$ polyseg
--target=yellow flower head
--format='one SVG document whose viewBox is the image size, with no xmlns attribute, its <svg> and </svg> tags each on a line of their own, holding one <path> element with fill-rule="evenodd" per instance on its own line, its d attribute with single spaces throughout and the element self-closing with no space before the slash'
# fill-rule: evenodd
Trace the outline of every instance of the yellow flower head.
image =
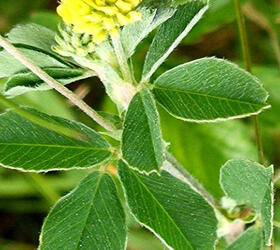
<svg viewBox="0 0 280 250">
<path fill-rule="evenodd" d="M 75 33 L 88 34 L 93 36 L 93 43 L 99 44 L 107 39 L 108 35 L 117 36 L 119 32 L 119 27 L 127 25 L 141 19 L 141 13 L 135 10 L 138 5 L 140 4 L 141 0 L 61 0 L 60 4 L 57 9 L 58 14 L 62 17 L 64 22 L 69 25 L 73 25 L 73 30 Z"/>
</svg>

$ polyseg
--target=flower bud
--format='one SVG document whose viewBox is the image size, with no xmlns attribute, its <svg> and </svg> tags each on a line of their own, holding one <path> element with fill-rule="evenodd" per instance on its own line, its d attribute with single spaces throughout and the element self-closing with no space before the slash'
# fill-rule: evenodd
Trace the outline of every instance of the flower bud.
<svg viewBox="0 0 280 250">
<path fill-rule="evenodd" d="M 92 35 L 86 34 L 78 34 L 73 32 L 71 26 L 67 24 L 64 28 L 60 27 L 59 26 L 60 34 L 56 35 L 55 39 L 57 43 L 57 45 L 53 46 L 53 50 L 57 53 L 63 56 L 70 57 L 74 55 L 78 56 L 83 57 L 89 56 L 94 57 L 94 49 L 95 45 L 93 41 L 92 40 Z"/>
</svg>

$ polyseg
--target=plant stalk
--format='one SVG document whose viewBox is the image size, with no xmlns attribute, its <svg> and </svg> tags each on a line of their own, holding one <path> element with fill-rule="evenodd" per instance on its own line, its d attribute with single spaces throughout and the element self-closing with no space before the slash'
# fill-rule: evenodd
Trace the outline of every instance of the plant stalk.
<svg viewBox="0 0 280 250">
<path fill-rule="evenodd" d="M 242 9 L 245 16 L 246 16 L 254 22 L 259 26 L 265 30 L 266 30 L 271 39 L 272 47 L 275 53 L 275 58 L 277 61 L 279 69 L 280 69 L 280 48 L 278 39 L 277 34 L 274 28 L 266 17 L 250 3 L 245 4 Z"/>
<path fill-rule="evenodd" d="M 246 30 L 244 17 L 242 12 L 240 0 L 235 0 L 235 6 L 236 12 L 239 31 L 242 49 L 242 52 L 245 64 L 246 70 L 251 73 L 252 73 L 250 56 L 249 49 L 248 40 Z M 258 156 L 259 162 L 260 164 L 264 164 L 264 157 L 262 143 L 260 129 L 259 124 L 259 120 L 257 115 L 253 116 L 254 121 L 255 133 L 257 149 L 258 149 Z"/>
<path fill-rule="evenodd" d="M 112 43 L 118 62 L 122 75 L 124 80 L 131 84 L 133 83 L 133 79 L 131 73 L 127 58 L 124 51 L 120 38 L 120 36 L 116 37 L 111 37 Z"/>
<path fill-rule="evenodd" d="M 183 176 L 196 191 L 200 193 L 208 202 L 208 203 L 212 205 L 212 207 L 217 208 L 218 206 L 215 200 L 210 193 L 208 193 L 202 185 L 185 169 L 170 152 L 166 152 L 166 160 Z"/>
<path fill-rule="evenodd" d="M 18 60 L 36 75 L 50 86 L 55 89 L 61 94 L 67 98 L 101 126 L 110 131 L 114 131 L 114 126 L 109 122 L 107 121 L 76 95 L 71 91 L 67 88 L 62 85 L 50 76 L 39 67 L 37 66 L 22 53 L 8 41 L 0 35 L 0 44 L 4 49 Z"/>
</svg>

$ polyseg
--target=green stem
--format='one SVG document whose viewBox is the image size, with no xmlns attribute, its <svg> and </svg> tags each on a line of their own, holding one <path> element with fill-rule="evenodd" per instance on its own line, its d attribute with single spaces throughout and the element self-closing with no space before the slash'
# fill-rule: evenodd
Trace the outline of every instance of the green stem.
<svg viewBox="0 0 280 250">
<path fill-rule="evenodd" d="M 245 22 L 241 7 L 240 0 L 235 0 L 235 6 L 237 17 L 238 26 L 242 49 L 243 58 L 245 63 L 246 70 L 251 73 L 251 63 L 249 49 L 247 34 L 246 33 Z"/>
<path fill-rule="evenodd" d="M 123 48 L 120 38 L 120 36 L 116 37 L 113 37 L 111 38 L 114 49 L 118 62 L 123 78 L 123 79 L 129 83 L 133 83 L 133 79 L 131 73 L 128 63 L 128 61 Z"/>
<path fill-rule="evenodd" d="M 110 122 L 107 121 L 94 110 L 71 91 L 58 82 L 50 76 L 39 67 L 37 66 L 22 53 L 15 47 L 9 42 L 0 35 L 0 45 L 9 53 L 13 56 L 31 71 L 46 83 L 53 88 L 70 100 L 70 101 L 78 107 L 90 117 L 107 130 L 112 131 L 115 129 Z"/>
<path fill-rule="evenodd" d="M 60 196 L 54 189 L 50 188 L 50 187 L 44 177 L 38 174 L 32 173 L 26 173 L 25 175 L 29 183 L 31 183 L 34 187 L 42 196 L 45 199 L 49 206 L 53 206 L 57 201 L 60 197 Z"/>
<path fill-rule="evenodd" d="M 2 95 L 0 95 L 0 103 L 9 108 L 10 108 L 16 113 L 22 117 L 27 119 L 36 124 L 49 130 L 51 130 L 59 134 L 60 134 L 76 139 L 82 140 L 86 139 L 86 135 L 78 131 L 55 123 L 42 118 L 39 116 L 31 112 L 26 109 L 24 109 L 19 106 Z"/>
<path fill-rule="evenodd" d="M 257 147 L 258 151 L 258 155 L 259 163 L 263 165 L 264 163 L 264 156 L 262 143 L 260 129 L 258 116 L 254 116 L 253 119 L 254 119 L 255 133 Z"/>
<path fill-rule="evenodd" d="M 241 7 L 240 0 L 235 0 L 235 6 L 239 31 L 242 48 L 243 57 L 245 62 L 246 70 L 251 73 L 252 72 L 251 67 L 251 63 L 247 36 L 246 31 L 244 18 Z M 254 116 L 255 135 L 258 152 L 259 163 L 264 165 L 264 159 L 262 143 L 260 130 L 258 116 Z"/>
<path fill-rule="evenodd" d="M 275 29 L 266 16 L 264 15 L 258 10 L 250 3 L 248 3 L 243 7 L 243 11 L 244 15 L 251 19 L 254 22 L 259 26 L 265 30 L 266 30 L 270 37 L 272 45 L 273 51 L 274 49 L 275 58 L 278 64 L 279 70 L 280 68 L 280 48 L 279 41 L 276 30 Z"/>
<path fill-rule="evenodd" d="M 170 152 L 166 152 L 166 160 L 187 180 L 191 186 L 203 196 L 208 202 L 210 204 L 215 208 L 219 207 L 218 206 L 215 200 L 210 193 L 208 193 L 202 185 L 185 169 Z"/>
</svg>

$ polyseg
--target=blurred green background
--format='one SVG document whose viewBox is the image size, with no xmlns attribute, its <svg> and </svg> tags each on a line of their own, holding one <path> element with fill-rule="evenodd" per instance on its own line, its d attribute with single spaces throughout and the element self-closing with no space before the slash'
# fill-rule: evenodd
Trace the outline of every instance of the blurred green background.
<svg viewBox="0 0 280 250">
<path fill-rule="evenodd" d="M 161 121 L 165 139 L 170 142 L 170 149 L 188 171 L 194 175 L 214 197 L 218 199 L 224 195 L 219 186 L 219 169 L 229 158 L 242 158 L 257 160 L 257 155 L 254 137 L 254 127 L 251 119 L 245 119 L 213 124 L 194 124 L 182 122 L 174 119 L 161 109 Z M 54 200 L 70 191 L 86 173 L 86 171 L 72 171 L 39 175 L 24 173 L 0 168 L 0 250 L 23 250 L 36 249 L 42 222 Z M 280 163 L 280 23 L 280 0 L 243 0 L 243 9 L 245 14 L 254 74 L 262 81 L 265 87 L 270 93 L 271 109 L 260 115 L 260 121 L 266 161 L 267 165 L 274 164 L 278 176 Z M 242 66 L 242 58 L 234 9 L 233 0 L 210 0 L 211 5 L 209 11 L 157 73 L 158 74 L 178 64 L 206 56 L 215 56 L 228 59 Z M 4 34 L 16 24 L 28 22 L 35 22 L 55 30 L 59 21 L 55 14 L 56 0 L 0 0 L 0 33 Z M 97 126 L 62 97 L 53 91 L 27 93 L 15 99 L 19 103 L 34 107 L 44 112 L 84 122 L 90 126 Z M 99 110 L 115 111 L 114 105 L 106 98 L 102 84 L 96 78 L 69 85 L 69 87 L 83 97 L 90 105 Z M 164 249 L 159 242 L 149 233 L 138 226 L 131 217 L 128 250 L 151 250 Z M 140 73 L 146 51 L 153 36 L 149 36 L 140 46 L 133 59 L 136 70 L 136 75 Z M 275 214 L 275 224 L 280 226 L 280 181 L 276 182 L 275 199 L 277 204 Z M 275 239 L 276 249 L 280 249 L 280 231 L 275 227 Z M 3 83 L 0 78 L 0 89 Z M 1 112 L 5 110 L 0 107 Z"/>
</svg>

